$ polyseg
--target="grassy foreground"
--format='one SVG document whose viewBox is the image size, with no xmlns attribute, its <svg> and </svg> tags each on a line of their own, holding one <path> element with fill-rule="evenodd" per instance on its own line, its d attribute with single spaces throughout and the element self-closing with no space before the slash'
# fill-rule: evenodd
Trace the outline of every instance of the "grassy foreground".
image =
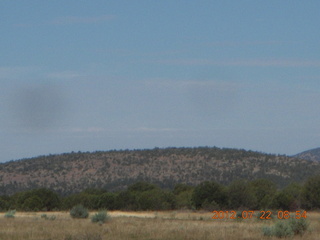
<svg viewBox="0 0 320 240">
<path fill-rule="evenodd" d="M 213 213 L 201 212 L 181 212 L 177 211 L 161 212 L 126 212 L 114 211 L 109 213 L 112 218 L 111 221 L 101 225 L 92 223 L 89 219 L 72 219 L 68 212 L 49 212 L 45 213 L 49 217 L 53 215 L 56 216 L 56 220 L 46 220 L 40 217 L 44 212 L 30 213 L 16 213 L 15 218 L 5 218 L 3 213 L 0 214 L 0 239 L 3 240 L 55 240 L 100 240 L 104 239 L 121 240 L 139 239 L 140 240 L 169 240 L 228 239 L 237 240 L 278 239 L 263 236 L 261 230 L 262 226 L 273 224 L 273 221 L 269 220 L 260 221 L 255 219 L 245 220 L 239 221 L 230 219 L 216 220 L 211 219 Z M 297 236 L 290 239 L 316 240 L 320 237 L 320 213 L 313 212 L 309 212 L 307 218 L 311 223 L 311 231 L 307 233 L 303 237 Z"/>
</svg>

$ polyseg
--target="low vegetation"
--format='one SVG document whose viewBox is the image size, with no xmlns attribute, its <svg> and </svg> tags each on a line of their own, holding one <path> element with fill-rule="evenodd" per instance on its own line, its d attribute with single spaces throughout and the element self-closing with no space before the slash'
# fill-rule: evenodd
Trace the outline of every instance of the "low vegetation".
<svg viewBox="0 0 320 240">
<path fill-rule="evenodd" d="M 104 223 L 110 219 L 110 217 L 107 213 L 106 211 L 101 211 L 92 216 L 91 221 L 94 223 L 100 223 L 100 224 Z"/>
<path fill-rule="evenodd" d="M 291 218 L 288 220 L 279 220 L 273 225 L 275 226 L 264 226 L 263 229 L 263 234 L 266 236 L 272 237 L 274 236 L 280 238 L 291 237 L 295 235 L 300 235 L 300 236 L 304 235 L 309 228 L 310 223 L 309 222 L 309 221 L 304 218 L 299 219 Z"/>
<path fill-rule="evenodd" d="M 4 216 L 6 218 L 14 218 L 15 216 L 16 210 L 12 210 L 7 212 L 6 212 Z"/>
<path fill-rule="evenodd" d="M 75 206 L 70 210 L 70 216 L 73 218 L 88 218 L 89 214 L 88 210 L 80 204 Z"/>
<path fill-rule="evenodd" d="M 298 221 L 293 224 L 291 219 L 258 221 L 257 218 L 245 219 L 238 221 L 231 219 L 212 219 L 212 213 L 204 211 L 161 211 L 157 212 L 151 211 L 138 212 L 110 211 L 108 213 L 113 219 L 101 225 L 92 223 L 90 219 L 74 219 L 66 212 L 17 212 L 15 218 L 10 220 L 0 216 L 0 226 L 6 226 L 0 229 L 0 240 L 14 240 L 18 239 L 31 240 L 37 239 L 66 240 L 102 240 L 106 239 L 121 240 L 125 239 L 130 240 L 138 239 L 141 240 L 201 240 L 222 239 L 245 240 L 264 240 L 282 238 L 289 235 L 292 240 L 302 239 L 307 240 L 317 240 L 320 234 L 320 213 L 314 212 L 308 212 L 307 223 L 307 229 L 302 221 Z M 55 221 L 43 221 L 41 217 L 44 214 L 53 214 L 57 217 Z M 93 216 L 98 212 L 90 212 Z M 270 234 L 265 234 L 268 230 L 269 229 Z M 265 225 L 264 231 L 261 231 Z"/>
<path fill-rule="evenodd" d="M 109 192 L 103 189 L 87 189 L 79 193 L 73 194 L 66 196 L 62 196 L 51 190 L 47 189 L 36 189 L 17 193 L 10 196 L 0 196 L 0 211 L 8 211 L 15 208 L 19 211 L 56 211 L 61 210 L 68 211 L 77 205 L 82 205 L 72 210 L 72 214 L 76 217 L 88 217 L 85 209 L 90 210 L 129 210 L 133 211 L 162 210 L 178 210 L 182 209 L 211 211 L 216 210 L 246 210 L 277 209 L 287 211 L 292 211 L 302 209 L 311 210 L 320 208 L 319 195 L 320 197 L 320 175 L 308 178 L 304 184 L 292 183 L 282 189 L 278 189 L 275 183 L 266 179 L 258 179 L 250 181 L 241 179 L 235 181 L 228 185 L 223 185 L 213 181 L 206 181 L 194 186 L 183 184 L 176 184 L 172 190 L 168 189 L 163 189 L 156 185 L 146 182 L 139 182 L 129 185 L 127 189 L 115 192 Z"/>
</svg>

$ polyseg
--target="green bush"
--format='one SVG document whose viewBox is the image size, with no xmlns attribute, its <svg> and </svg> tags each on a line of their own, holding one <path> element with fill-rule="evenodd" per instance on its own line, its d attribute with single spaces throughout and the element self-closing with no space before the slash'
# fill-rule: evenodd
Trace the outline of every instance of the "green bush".
<svg viewBox="0 0 320 240">
<path fill-rule="evenodd" d="M 273 228 L 272 227 L 264 226 L 262 229 L 263 235 L 265 236 L 272 237 L 273 235 Z"/>
<path fill-rule="evenodd" d="M 110 219 L 110 218 L 107 213 L 106 211 L 102 211 L 97 213 L 93 216 L 92 215 L 91 221 L 94 223 L 98 222 L 99 223 L 104 223 L 108 220 Z"/>
<path fill-rule="evenodd" d="M 48 217 L 47 214 L 42 214 L 41 217 L 42 219 L 49 220 L 55 220 L 56 218 L 56 216 L 54 215 L 50 215 L 52 216 Z"/>
<path fill-rule="evenodd" d="M 72 218 L 88 218 L 89 214 L 87 209 L 82 206 L 84 205 L 78 205 L 74 206 L 70 211 L 70 214 Z"/>
<path fill-rule="evenodd" d="M 13 218 L 16 216 L 14 216 L 16 212 L 16 210 L 12 210 L 7 212 L 6 212 L 4 216 L 6 218 Z"/>
<path fill-rule="evenodd" d="M 295 235 L 302 235 L 308 230 L 309 226 L 309 222 L 304 218 L 297 219 L 293 218 L 291 219 L 290 219 L 289 223 Z"/>
<path fill-rule="evenodd" d="M 290 237 L 291 237 L 295 235 L 299 235 L 301 236 L 308 230 L 309 226 L 309 222 L 305 219 L 304 218 L 298 219 L 292 218 L 288 220 L 283 220 L 277 221 L 275 225 L 270 227 L 265 226 L 262 230 L 264 236 L 268 236 L 270 237 L 274 236 L 279 238 Z"/>
<path fill-rule="evenodd" d="M 273 235 L 279 238 L 288 237 L 290 237 L 294 235 L 294 233 L 291 226 L 288 222 L 283 221 L 279 221 L 274 225 L 273 234 Z"/>
</svg>

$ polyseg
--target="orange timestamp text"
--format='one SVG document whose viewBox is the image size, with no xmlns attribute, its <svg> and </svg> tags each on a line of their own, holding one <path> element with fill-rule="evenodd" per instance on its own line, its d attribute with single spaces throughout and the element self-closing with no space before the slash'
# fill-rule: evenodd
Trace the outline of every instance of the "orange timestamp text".
<svg viewBox="0 0 320 240">
<path fill-rule="evenodd" d="M 212 219 L 250 219 L 254 217 L 254 216 L 260 219 L 267 220 L 271 220 L 275 214 L 278 219 L 282 219 L 297 218 L 295 219 L 307 218 L 307 212 L 305 211 L 296 211 L 291 213 L 291 215 L 289 211 L 278 211 L 274 212 L 270 211 L 246 211 L 238 212 L 234 211 L 230 210 L 232 211 L 212 211 L 213 214 Z M 258 212 L 258 215 L 256 215 L 256 212 Z"/>
</svg>

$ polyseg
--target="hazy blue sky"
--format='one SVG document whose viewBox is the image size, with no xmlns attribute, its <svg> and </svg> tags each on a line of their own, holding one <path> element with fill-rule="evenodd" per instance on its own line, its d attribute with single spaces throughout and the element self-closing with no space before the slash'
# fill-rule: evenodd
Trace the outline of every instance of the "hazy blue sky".
<svg viewBox="0 0 320 240">
<path fill-rule="evenodd" d="M 80 1 L 58 0 L 50 1 L 0 0 L 0 135 L 0 162 L 27 157 L 64 152 L 180 146 L 209 146 L 241 148 L 270 153 L 291 154 L 320 146 L 320 1 L 271 0 L 195 1 L 182 0 L 140 1 L 100 1 L 96 0 Z"/>
</svg>

